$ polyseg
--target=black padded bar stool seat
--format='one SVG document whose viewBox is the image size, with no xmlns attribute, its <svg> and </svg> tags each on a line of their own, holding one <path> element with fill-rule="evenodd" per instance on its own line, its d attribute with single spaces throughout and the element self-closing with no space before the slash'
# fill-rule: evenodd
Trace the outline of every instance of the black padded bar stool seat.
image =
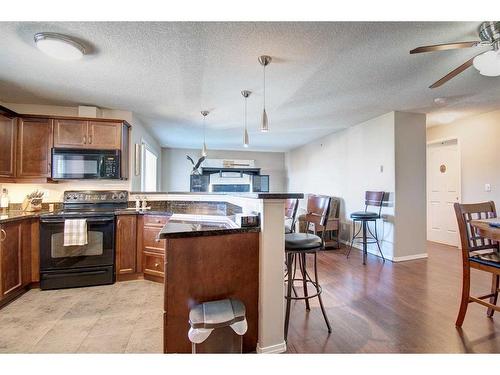
<svg viewBox="0 0 500 375">
<path fill-rule="evenodd" d="M 318 236 L 313 234 L 307 233 L 289 233 L 285 235 L 285 250 L 292 250 L 296 251 L 299 250 L 303 250 L 303 251 L 321 248 L 323 244 L 322 239 Z"/>
<path fill-rule="evenodd" d="M 349 216 L 353 219 L 376 219 L 380 217 L 380 215 L 379 214 L 375 212 L 363 211 L 357 211 L 359 212 L 354 212 Z"/>
</svg>

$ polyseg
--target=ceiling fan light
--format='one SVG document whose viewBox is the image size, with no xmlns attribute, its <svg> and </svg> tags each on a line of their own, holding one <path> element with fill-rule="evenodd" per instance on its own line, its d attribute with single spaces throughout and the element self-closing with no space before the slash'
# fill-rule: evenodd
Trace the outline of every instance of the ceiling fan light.
<svg viewBox="0 0 500 375">
<path fill-rule="evenodd" d="M 478 70 L 481 75 L 488 76 L 500 76 L 500 51 L 488 51 L 484 53 L 477 56 L 473 59 L 473 66 Z"/>
<path fill-rule="evenodd" d="M 38 49 L 51 57 L 62 60 L 71 61 L 80 59 L 85 53 L 85 47 L 71 38 L 61 34 L 53 33 L 38 33 L 34 35 L 34 40 Z"/>
<path fill-rule="evenodd" d="M 268 118 L 265 108 L 263 111 L 261 125 L 261 129 L 260 127 L 261 132 L 268 132 L 269 130 Z"/>
</svg>

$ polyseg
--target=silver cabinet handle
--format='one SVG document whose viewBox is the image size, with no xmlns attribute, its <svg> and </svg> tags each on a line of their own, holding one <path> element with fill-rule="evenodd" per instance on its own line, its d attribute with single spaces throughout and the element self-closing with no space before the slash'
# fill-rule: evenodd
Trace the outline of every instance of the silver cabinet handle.
<svg viewBox="0 0 500 375">
<path fill-rule="evenodd" d="M 0 229 L 0 242 L 2 242 L 6 239 L 7 235 L 5 230 L 4 229 Z M 3 238 L 2 236 L 3 234 Z"/>
</svg>

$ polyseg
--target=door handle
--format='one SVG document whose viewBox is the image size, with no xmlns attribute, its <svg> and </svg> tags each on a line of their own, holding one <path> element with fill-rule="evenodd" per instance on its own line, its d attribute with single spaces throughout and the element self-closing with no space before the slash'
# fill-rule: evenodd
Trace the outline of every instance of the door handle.
<svg viewBox="0 0 500 375">
<path fill-rule="evenodd" d="M 7 235 L 5 230 L 4 229 L 0 229 L 0 242 L 2 242 L 6 239 Z M 3 238 L 2 236 L 3 234 Z"/>
</svg>

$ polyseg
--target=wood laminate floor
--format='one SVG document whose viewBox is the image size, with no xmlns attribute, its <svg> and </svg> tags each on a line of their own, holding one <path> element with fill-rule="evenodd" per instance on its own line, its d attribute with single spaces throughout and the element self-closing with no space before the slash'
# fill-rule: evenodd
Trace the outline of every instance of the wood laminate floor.
<svg viewBox="0 0 500 375">
<path fill-rule="evenodd" d="M 293 303 L 291 323 L 288 344 L 288 353 L 301 353 L 500 353 L 500 314 L 496 313 L 493 319 L 486 317 L 486 308 L 474 303 L 470 304 L 462 330 L 457 330 L 454 325 L 461 295 L 461 254 L 457 248 L 428 242 L 428 259 L 417 260 L 397 263 L 383 262 L 373 255 L 369 255 L 367 265 L 363 267 L 360 252 L 353 250 L 349 259 L 344 258 L 345 249 L 323 252 L 319 258 L 320 282 L 323 287 L 323 298 L 332 327 L 332 333 L 328 334 L 318 303 L 314 301 L 310 312 L 306 312 L 303 300 Z M 472 270 L 471 295 L 488 294 L 492 278 L 487 273 Z"/>
<path fill-rule="evenodd" d="M 303 301 L 293 303 L 288 345 L 288 353 L 469 353 L 473 352 L 500 353 L 500 313 L 492 319 L 486 317 L 486 308 L 471 303 L 462 331 L 457 330 L 454 325 L 459 302 L 461 279 L 461 258 L 457 248 L 428 243 L 429 259 L 396 263 L 384 262 L 369 254 L 367 266 L 361 265 L 361 252 L 353 251 L 349 259 L 345 258 L 344 249 L 324 252 L 319 255 L 320 282 L 323 286 L 323 295 L 333 332 L 328 334 L 318 303 L 312 300 L 311 312 L 306 312 Z M 144 280 L 138 280 L 106 286 L 50 291 L 31 290 L 0 311 L 0 353 L 22 353 L 162 353 L 162 285 Z M 486 274 L 472 270 L 472 291 L 477 294 L 489 291 L 490 279 Z"/>
</svg>

